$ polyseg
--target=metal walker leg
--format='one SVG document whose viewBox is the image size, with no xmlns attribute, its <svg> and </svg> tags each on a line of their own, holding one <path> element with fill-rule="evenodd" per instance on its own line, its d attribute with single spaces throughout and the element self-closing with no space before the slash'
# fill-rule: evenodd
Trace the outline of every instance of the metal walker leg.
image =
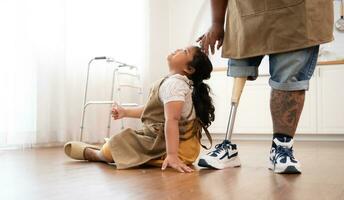
<svg viewBox="0 0 344 200">
<path fill-rule="evenodd" d="M 120 91 L 121 87 L 133 87 L 140 90 L 138 94 L 141 96 L 141 103 L 142 101 L 142 86 L 121 85 L 118 80 L 118 75 L 125 74 L 129 74 L 127 73 L 121 73 L 119 70 L 122 68 L 135 69 L 136 73 L 135 78 L 136 76 L 140 82 L 140 80 L 139 71 L 137 67 L 120 62 L 117 61 L 109 57 L 95 57 L 89 61 L 88 66 L 86 82 L 84 93 L 83 106 L 81 119 L 80 126 L 80 141 L 84 140 L 83 139 L 84 123 L 86 113 L 86 109 L 89 105 L 98 104 L 109 104 L 110 106 L 115 103 L 114 102 L 114 94 L 115 88 L 116 86 L 116 91 L 118 91 L 118 103 L 122 106 L 136 106 L 139 104 L 133 103 L 122 103 L 120 97 Z M 116 64 L 113 71 L 112 78 L 112 82 L 110 100 L 102 101 L 87 101 L 88 84 L 89 80 L 89 76 L 91 65 L 95 60 L 106 60 L 106 62 Z M 111 124 L 111 110 L 109 113 L 107 129 L 107 136 L 108 138 L 110 134 Z M 123 120 L 121 120 L 122 127 L 123 129 Z"/>
</svg>

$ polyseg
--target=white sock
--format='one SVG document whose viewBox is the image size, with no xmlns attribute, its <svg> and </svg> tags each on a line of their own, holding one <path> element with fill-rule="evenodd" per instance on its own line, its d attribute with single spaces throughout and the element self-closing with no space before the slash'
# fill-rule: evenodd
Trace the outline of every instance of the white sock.
<svg viewBox="0 0 344 200">
<path fill-rule="evenodd" d="M 97 150 L 97 155 L 101 161 L 108 162 L 105 158 L 102 152 L 99 150 L 98 152 Z"/>
</svg>

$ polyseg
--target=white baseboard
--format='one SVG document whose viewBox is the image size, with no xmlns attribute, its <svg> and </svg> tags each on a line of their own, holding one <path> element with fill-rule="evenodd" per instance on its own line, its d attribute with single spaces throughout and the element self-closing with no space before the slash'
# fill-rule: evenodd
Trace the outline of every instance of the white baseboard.
<svg viewBox="0 0 344 200">
<path fill-rule="evenodd" d="M 41 148 L 48 148 L 57 147 L 61 147 L 66 143 L 62 142 L 51 142 L 53 143 L 48 143 L 30 144 L 20 144 L 6 145 L 0 146 L 0 150 L 13 150 L 24 149 Z"/>
<path fill-rule="evenodd" d="M 295 140 L 300 141 L 344 141 L 344 134 L 296 134 L 295 139 Z M 54 142 L 52 143 L 29 144 L 15 145 L 8 145 L 0 146 L 0 150 L 6 150 L 23 149 L 40 148 L 44 148 L 61 147 L 66 143 L 64 142 Z M 264 134 L 260 133 L 258 134 L 233 134 L 232 139 L 232 140 L 241 141 L 271 141 L 272 137 L 272 134 Z M 223 138 L 225 137 L 225 133 L 211 133 L 212 138 L 215 144 L 216 143 L 220 142 L 225 139 Z M 204 135 L 202 138 L 202 142 L 208 142 L 206 137 Z"/>
<path fill-rule="evenodd" d="M 296 134 L 295 136 L 295 140 L 300 141 L 344 141 L 344 134 Z M 258 133 L 260 134 L 233 134 L 232 139 L 233 140 L 254 141 L 271 141 L 272 137 L 272 134 L 264 134 Z M 211 135 L 214 141 L 220 141 L 224 140 L 225 136 L 225 133 L 211 133 Z M 202 137 L 202 141 L 207 141 L 206 137 Z"/>
</svg>

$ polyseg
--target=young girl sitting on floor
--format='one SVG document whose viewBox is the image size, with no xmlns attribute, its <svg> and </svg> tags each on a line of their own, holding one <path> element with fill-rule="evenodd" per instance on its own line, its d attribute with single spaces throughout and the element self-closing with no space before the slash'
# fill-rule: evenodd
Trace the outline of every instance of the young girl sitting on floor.
<svg viewBox="0 0 344 200">
<path fill-rule="evenodd" d="M 143 125 L 142 130 L 126 129 L 110 138 L 101 148 L 99 147 L 75 141 L 66 143 L 64 147 L 65 153 L 70 157 L 77 160 L 100 161 L 108 163 L 115 163 L 117 169 L 124 169 L 145 164 L 160 167 L 164 170 L 168 166 L 173 168 L 180 172 L 192 172 L 193 170 L 187 166 L 192 164 L 196 159 L 200 152 L 200 143 L 202 127 L 205 131 L 211 143 L 211 138 L 207 130 L 214 118 L 214 107 L 212 103 L 212 99 L 209 95 L 210 89 L 208 85 L 203 82 L 203 80 L 209 79 L 212 71 L 212 65 L 206 54 L 203 53 L 199 47 L 192 46 L 185 49 L 178 49 L 167 57 L 169 72 L 168 76 L 156 82 L 151 89 L 148 101 L 144 107 L 126 108 L 116 105 L 113 106 L 112 113 L 114 119 L 119 119 L 124 117 L 141 118 Z"/>
</svg>

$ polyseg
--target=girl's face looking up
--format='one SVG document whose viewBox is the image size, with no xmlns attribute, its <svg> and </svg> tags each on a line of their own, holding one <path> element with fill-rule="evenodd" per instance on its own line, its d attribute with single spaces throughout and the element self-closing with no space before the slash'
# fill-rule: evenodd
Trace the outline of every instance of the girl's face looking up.
<svg viewBox="0 0 344 200">
<path fill-rule="evenodd" d="M 184 49 L 178 49 L 169 55 L 168 55 L 167 59 L 169 67 L 169 70 L 171 74 L 177 74 L 188 75 L 192 74 L 195 70 L 194 68 L 188 65 L 188 63 L 192 61 L 196 50 L 194 47 L 188 47 Z"/>
</svg>

